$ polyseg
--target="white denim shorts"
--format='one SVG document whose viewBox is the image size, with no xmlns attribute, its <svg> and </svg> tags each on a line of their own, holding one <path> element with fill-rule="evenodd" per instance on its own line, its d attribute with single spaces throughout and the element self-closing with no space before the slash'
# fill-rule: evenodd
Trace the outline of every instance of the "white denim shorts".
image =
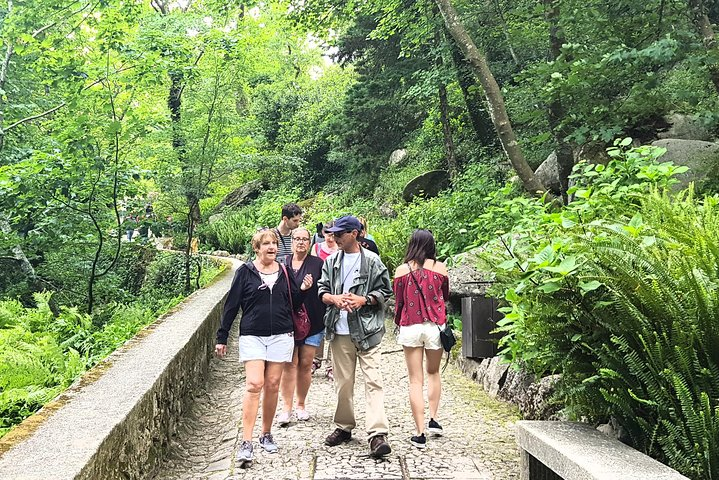
<svg viewBox="0 0 719 480">
<path fill-rule="evenodd" d="M 421 324 L 417 324 L 406 326 L 400 326 L 399 333 L 397 337 L 397 341 L 400 345 L 408 347 L 423 347 L 428 350 L 433 350 L 442 349 L 440 338 L 440 331 L 436 323 L 426 321 Z"/>
<path fill-rule="evenodd" d="M 251 360 L 262 360 L 270 362 L 291 362 L 293 357 L 294 341 L 293 333 L 286 333 L 284 334 L 265 336 L 240 335 L 239 340 L 239 358 L 242 363 Z"/>
</svg>

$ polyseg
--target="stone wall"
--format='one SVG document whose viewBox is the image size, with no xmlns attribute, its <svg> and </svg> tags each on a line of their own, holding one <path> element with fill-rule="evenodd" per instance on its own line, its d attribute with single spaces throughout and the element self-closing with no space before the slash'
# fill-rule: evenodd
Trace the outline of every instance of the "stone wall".
<svg viewBox="0 0 719 480">
<path fill-rule="evenodd" d="M 537 379 L 532 375 L 522 371 L 515 370 L 506 363 L 502 363 L 500 357 L 476 359 L 459 356 L 457 360 L 457 366 L 463 373 L 476 382 L 492 397 L 501 399 L 517 405 L 524 419 L 535 420 L 556 420 L 561 406 L 548 401 L 560 376 L 555 375 Z"/>
<path fill-rule="evenodd" d="M 0 477 L 17 480 L 63 479 L 139 479 L 147 477 L 156 467 L 195 389 L 204 382 L 208 364 L 214 349 L 215 335 L 225 298 L 239 260 L 225 259 L 231 266 L 208 287 L 193 294 L 175 309 L 144 330 L 100 364 L 88 372 L 60 396 L 22 424 L 0 441 Z"/>
</svg>

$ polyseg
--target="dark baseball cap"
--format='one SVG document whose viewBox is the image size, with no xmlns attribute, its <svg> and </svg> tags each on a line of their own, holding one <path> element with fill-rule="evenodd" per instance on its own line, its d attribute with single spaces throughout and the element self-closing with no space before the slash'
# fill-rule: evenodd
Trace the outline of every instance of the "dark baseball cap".
<svg viewBox="0 0 719 480">
<path fill-rule="evenodd" d="M 362 226 L 360 222 L 356 217 L 351 215 L 347 215 L 339 218 L 334 222 L 334 226 L 327 228 L 326 231 L 333 233 L 356 230 L 361 232 Z"/>
</svg>

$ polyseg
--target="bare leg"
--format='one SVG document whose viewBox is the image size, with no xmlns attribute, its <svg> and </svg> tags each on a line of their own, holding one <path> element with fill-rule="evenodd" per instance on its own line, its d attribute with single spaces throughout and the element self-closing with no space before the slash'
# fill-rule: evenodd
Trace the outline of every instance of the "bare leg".
<svg viewBox="0 0 719 480">
<path fill-rule="evenodd" d="M 265 362 L 262 360 L 251 360 L 244 363 L 246 376 L 245 385 L 245 392 L 243 400 L 243 417 L 242 421 L 243 427 L 243 440 L 251 441 L 254 427 L 256 421 L 258 410 L 260 393 L 263 389 L 265 377 Z"/>
<path fill-rule="evenodd" d="M 283 370 L 283 362 L 266 362 L 265 373 L 265 379 L 263 391 L 262 420 L 262 433 L 270 432 L 276 409 L 278 400 L 278 396 L 279 386 Z"/>
<path fill-rule="evenodd" d="M 423 385 L 424 381 L 423 362 L 423 347 L 411 347 L 403 346 L 408 371 L 409 381 L 409 393 L 411 410 L 415 422 L 418 436 L 424 432 L 424 406 Z"/>
<path fill-rule="evenodd" d="M 305 409 L 306 398 L 309 390 L 312 378 L 312 364 L 316 351 L 316 347 L 309 345 L 303 345 L 298 348 L 299 352 L 297 356 L 299 359 L 296 375 L 297 391 L 297 408 Z"/>
<path fill-rule="evenodd" d="M 439 370 L 444 353 L 444 349 L 437 349 L 435 350 L 425 350 L 427 362 L 426 366 L 428 382 L 428 390 L 429 410 L 431 418 L 437 419 L 438 410 L 441 394 L 441 378 Z"/>
<path fill-rule="evenodd" d="M 316 355 L 315 360 L 319 361 L 321 367 L 321 363 L 324 358 L 325 354 L 325 343 L 324 338 L 323 338 L 320 343 L 319 347 L 316 350 Z"/>
<path fill-rule="evenodd" d="M 287 362 L 283 363 L 283 371 L 280 386 L 280 390 L 283 401 L 283 411 L 289 413 L 291 412 L 293 404 L 293 397 L 296 385 L 297 379 L 298 347 L 294 347 L 293 358 L 291 363 Z"/>
</svg>

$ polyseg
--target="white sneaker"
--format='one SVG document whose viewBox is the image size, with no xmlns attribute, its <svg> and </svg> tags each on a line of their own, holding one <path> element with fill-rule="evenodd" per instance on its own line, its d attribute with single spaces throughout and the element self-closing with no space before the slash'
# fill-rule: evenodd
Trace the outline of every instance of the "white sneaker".
<svg viewBox="0 0 719 480">
<path fill-rule="evenodd" d="M 236 455 L 236 460 L 239 462 L 251 462 L 253 459 L 253 446 L 251 441 L 242 441 L 239 449 Z"/>
<path fill-rule="evenodd" d="M 278 451 L 278 447 L 275 443 L 271 433 L 268 432 L 261 435 L 259 439 L 259 443 L 264 450 L 269 453 L 275 453 Z"/>
<path fill-rule="evenodd" d="M 310 415 L 308 411 L 305 409 L 296 409 L 295 412 L 298 421 L 306 421 L 310 419 Z"/>
<path fill-rule="evenodd" d="M 290 422 L 291 412 L 286 412 L 284 411 L 277 415 L 277 423 L 281 426 L 287 426 Z"/>
</svg>

